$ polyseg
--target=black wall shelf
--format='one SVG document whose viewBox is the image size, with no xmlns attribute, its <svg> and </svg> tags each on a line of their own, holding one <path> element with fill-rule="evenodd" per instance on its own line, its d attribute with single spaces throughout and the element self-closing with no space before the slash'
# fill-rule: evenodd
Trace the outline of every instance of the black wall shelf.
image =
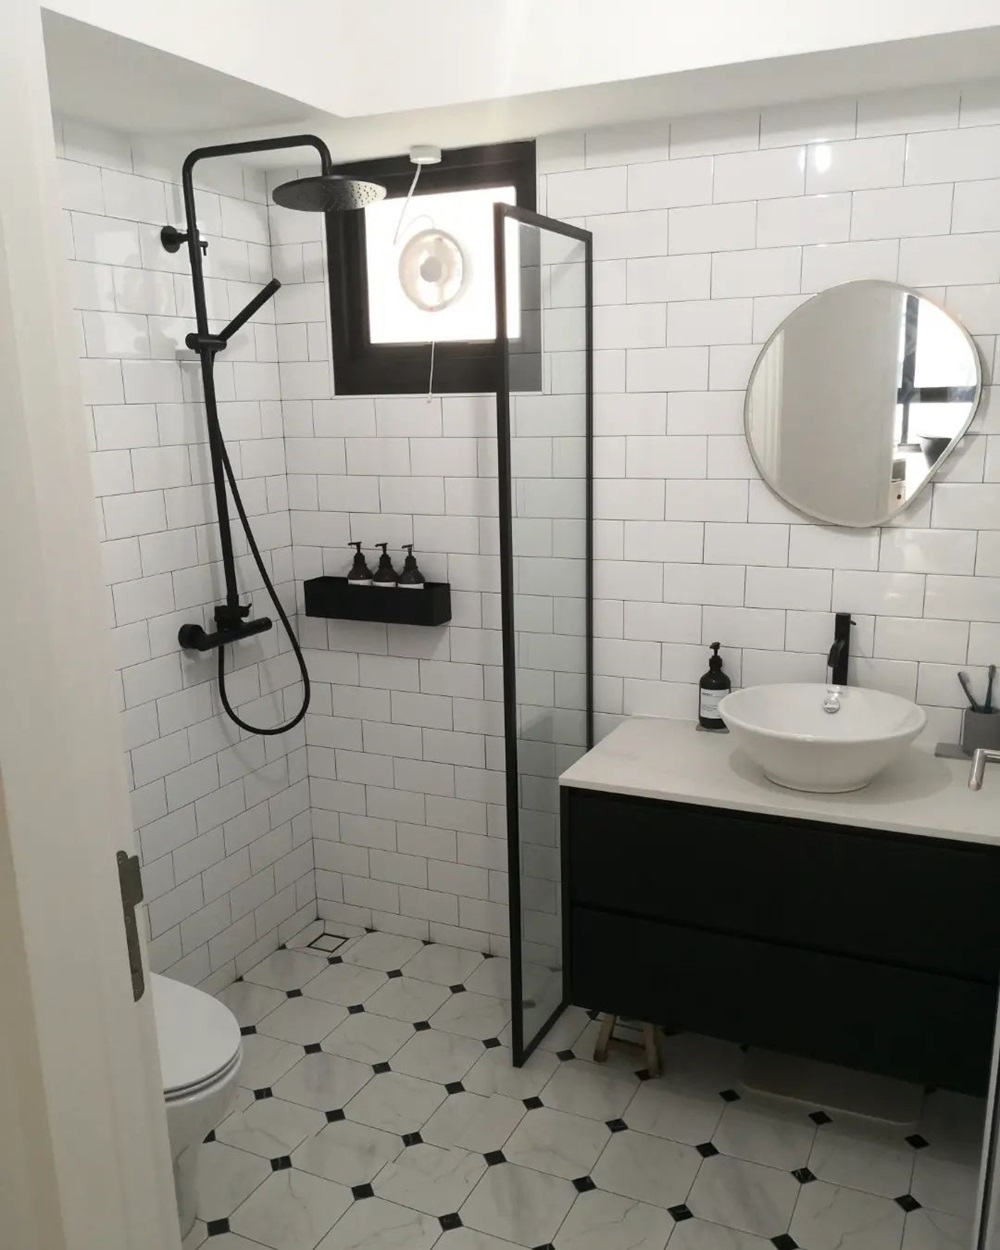
<svg viewBox="0 0 1000 1250">
<path fill-rule="evenodd" d="M 350 586 L 345 577 L 321 576 L 304 581 L 306 615 L 327 618 L 432 626 L 447 623 L 451 618 L 450 583 L 427 582 L 423 589 L 388 589 Z"/>
</svg>

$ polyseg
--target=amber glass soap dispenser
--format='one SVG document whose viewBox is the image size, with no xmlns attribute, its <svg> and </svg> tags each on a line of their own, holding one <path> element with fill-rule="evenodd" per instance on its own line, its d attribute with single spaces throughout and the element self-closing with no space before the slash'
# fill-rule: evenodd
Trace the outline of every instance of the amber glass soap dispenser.
<svg viewBox="0 0 1000 1250">
<path fill-rule="evenodd" d="M 727 728 L 719 712 L 719 705 L 724 696 L 731 691 L 731 681 L 723 670 L 723 662 L 719 654 L 720 642 L 711 643 L 712 655 L 709 662 L 709 669 L 701 678 L 699 684 L 699 725 L 702 729 L 719 731 Z"/>
</svg>

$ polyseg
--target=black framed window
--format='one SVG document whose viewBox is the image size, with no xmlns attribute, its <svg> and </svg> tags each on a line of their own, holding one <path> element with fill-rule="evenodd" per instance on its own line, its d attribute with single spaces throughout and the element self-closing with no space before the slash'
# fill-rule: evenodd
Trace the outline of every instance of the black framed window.
<svg viewBox="0 0 1000 1250">
<path fill-rule="evenodd" d="M 398 264 L 398 249 L 390 254 L 385 238 L 389 212 L 397 223 L 415 171 L 407 156 L 340 165 L 336 171 L 378 182 L 387 188 L 386 200 L 370 209 L 327 216 L 327 242 L 335 386 L 336 394 L 375 394 L 426 393 L 431 387 L 432 348 L 429 336 L 423 341 L 392 341 L 391 299 L 400 299 L 393 266 Z M 451 193 L 480 193 L 461 202 L 478 216 L 480 198 L 497 198 L 534 211 L 536 200 L 535 142 L 526 141 L 444 151 L 440 164 L 423 166 L 399 242 L 424 225 L 438 225 L 435 216 L 445 217 L 442 206 L 454 210 L 458 202 L 441 199 Z M 474 315 L 473 306 L 496 314 L 492 254 L 471 255 L 468 289 L 476 298 L 457 303 L 447 323 L 441 313 L 442 338 L 433 342 L 433 392 L 488 392 L 496 387 L 495 323 Z M 492 208 L 488 203 L 482 206 L 485 245 L 492 248 Z M 377 274 L 377 289 L 371 289 L 371 274 Z M 462 326 L 463 307 L 468 310 L 468 323 Z M 453 337 L 470 329 L 469 338 Z M 379 211 L 379 219 L 367 215 Z"/>
</svg>

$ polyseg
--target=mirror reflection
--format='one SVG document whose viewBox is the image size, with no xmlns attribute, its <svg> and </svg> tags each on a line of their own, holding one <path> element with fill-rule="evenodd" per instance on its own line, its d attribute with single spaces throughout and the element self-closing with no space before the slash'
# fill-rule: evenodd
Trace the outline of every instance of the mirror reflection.
<svg viewBox="0 0 1000 1250">
<path fill-rule="evenodd" d="M 766 344 L 753 371 L 746 398 L 745 425 L 751 453 L 765 481 L 783 499 L 810 517 L 839 525 L 861 527 L 884 523 L 911 503 L 938 470 L 969 427 L 979 401 L 981 378 L 977 349 L 964 327 L 927 297 L 888 282 L 861 281 L 835 287 L 809 300 L 786 319 Z"/>
</svg>

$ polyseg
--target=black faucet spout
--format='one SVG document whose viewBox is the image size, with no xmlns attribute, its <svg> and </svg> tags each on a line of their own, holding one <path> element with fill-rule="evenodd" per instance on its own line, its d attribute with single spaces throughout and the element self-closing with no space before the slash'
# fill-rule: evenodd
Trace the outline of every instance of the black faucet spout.
<svg viewBox="0 0 1000 1250">
<path fill-rule="evenodd" d="M 831 682 L 835 685 L 847 685 L 850 654 L 850 633 L 853 622 L 850 613 L 837 613 L 835 617 L 835 628 L 834 641 L 828 654 L 827 667 L 831 674 Z"/>
</svg>

